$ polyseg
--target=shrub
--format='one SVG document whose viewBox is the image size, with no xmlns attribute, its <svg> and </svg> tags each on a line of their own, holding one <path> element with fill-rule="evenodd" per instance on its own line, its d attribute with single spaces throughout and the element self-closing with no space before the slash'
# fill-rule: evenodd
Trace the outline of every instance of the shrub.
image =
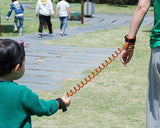
<svg viewBox="0 0 160 128">
<path fill-rule="evenodd" d="M 94 2 L 100 4 L 104 3 L 102 4 L 106 3 L 109 4 L 113 4 L 126 5 L 133 5 L 137 4 L 138 0 L 89 0 L 89 2 Z M 69 3 L 79 3 L 82 1 L 80 0 L 68 0 Z M 85 2 L 88 0 L 83 0 Z"/>
</svg>

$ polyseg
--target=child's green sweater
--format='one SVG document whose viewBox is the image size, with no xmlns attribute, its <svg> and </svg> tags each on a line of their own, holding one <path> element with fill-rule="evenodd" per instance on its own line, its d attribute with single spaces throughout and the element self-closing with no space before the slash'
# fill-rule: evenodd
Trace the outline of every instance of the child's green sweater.
<svg viewBox="0 0 160 128">
<path fill-rule="evenodd" d="M 21 128 L 19 127 L 26 128 L 31 128 L 31 116 L 34 115 L 41 116 L 45 115 L 48 116 L 54 114 L 58 109 L 58 105 L 56 101 L 57 100 L 52 100 L 46 101 L 42 99 L 39 99 L 37 94 L 34 93 L 29 89 L 25 86 L 15 84 L 17 83 L 11 82 L 5 82 L 1 81 L 0 84 L 0 128 Z"/>
</svg>

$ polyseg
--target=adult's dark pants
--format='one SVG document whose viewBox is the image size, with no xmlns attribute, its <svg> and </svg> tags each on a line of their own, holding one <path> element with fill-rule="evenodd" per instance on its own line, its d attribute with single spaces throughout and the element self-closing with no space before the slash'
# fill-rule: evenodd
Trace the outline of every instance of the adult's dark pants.
<svg viewBox="0 0 160 128">
<path fill-rule="evenodd" d="M 52 27 L 51 20 L 51 16 L 45 16 L 41 14 L 39 14 L 39 22 L 40 22 L 38 31 L 40 32 L 38 33 L 42 33 L 44 24 L 45 24 L 45 21 L 47 23 L 49 31 L 49 33 L 52 33 Z"/>
</svg>

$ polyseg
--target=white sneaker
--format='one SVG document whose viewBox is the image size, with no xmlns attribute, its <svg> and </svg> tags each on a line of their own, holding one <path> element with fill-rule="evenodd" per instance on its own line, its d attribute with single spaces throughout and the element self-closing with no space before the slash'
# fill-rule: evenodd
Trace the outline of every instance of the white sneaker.
<svg viewBox="0 0 160 128">
<path fill-rule="evenodd" d="M 61 36 L 64 36 L 64 34 L 62 30 L 60 33 Z"/>
<path fill-rule="evenodd" d="M 40 38 L 43 36 L 41 33 L 37 36 Z"/>
<path fill-rule="evenodd" d="M 17 32 L 17 29 L 14 29 L 14 32 Z"/>
<path fill-rule="evenodd" d="M 24 34 L 24 33 L 20 33 L 19 36 L 25 35 Z"/>
</svg>

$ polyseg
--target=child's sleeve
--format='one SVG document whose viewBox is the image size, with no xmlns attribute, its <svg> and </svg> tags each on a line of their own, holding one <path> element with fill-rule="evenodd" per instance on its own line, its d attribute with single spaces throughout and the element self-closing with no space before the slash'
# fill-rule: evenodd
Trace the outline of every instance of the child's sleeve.
<svg viewBox="0 0 160 128">
<path fill-rule="evenodd" d="M 24 9 L 22 5 L 22 3 L 20 3 L 20 5 L 23 11 L 24 11 Z"/>
<path fill-rule="evenodd" d="M 58 104 L 56 100 L 53 99 L 48 101 L 42 100 L 44 99 L 39 99 L 38 95 L 33 92 L 31 92 L 33 91 L 27 88 L 24 93 L 22 101 L 23 103 L 24 109 L 28 116 L 29 115 L 45 116 L 43 115 L 48 116 L 49 116 L 55 113 L 56 111 L 57 113 L 58 108 Z"/>
<path fill-rule="evenodd" d="M 38 15 L 39 11 L 39 4 L 37 0 L 37 2 L 35 12 L 36 15 Z"/>
<path fill-rule="evenodd" d="M 69 5 L 67 1 L 67 7 L 68 9 L 70 5 Z"/>
<path fill-rule="evenodd" d="M 57 4 L 57 8 L 59 8 L 59 1 Z"/>
<path fill-rule="evenodd" d="M 50 0 L 50 9 L 51 15 L 54 15 L 54 12 L 52 2 Z"/>
<path fill-rule="evenodd" d="M 12 4 L 7 15 L 7 17 L 10 17 L 11 14 L 13 9 L 13 4 Z"/>
</svg>

